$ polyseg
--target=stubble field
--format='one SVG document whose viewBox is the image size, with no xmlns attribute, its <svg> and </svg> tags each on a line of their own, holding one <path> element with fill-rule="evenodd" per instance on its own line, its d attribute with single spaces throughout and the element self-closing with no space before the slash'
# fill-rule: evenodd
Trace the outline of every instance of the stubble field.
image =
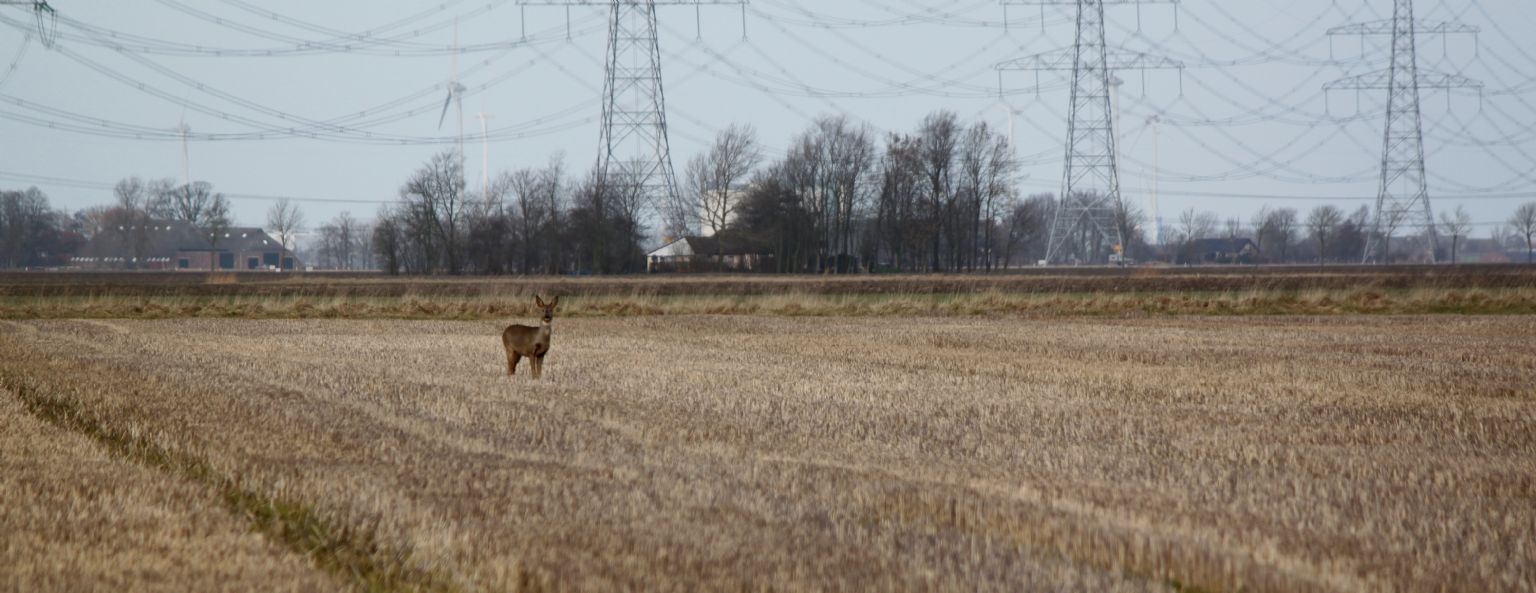
<svg viewBox="0 0 1536 593">
<path fill-rule="evenodd" d="M 662 316 L 558 319 L 543 383 L 505 377 L 496 321 L 167 319 L 0 321 L 0 588 L 48 590 L 68 574 L 72 590 L 149 590 L 736 591 L 1532 591 L 1536 571 L 1536 316 L 1416 316 L 1068 318 Z"/>
</svg>

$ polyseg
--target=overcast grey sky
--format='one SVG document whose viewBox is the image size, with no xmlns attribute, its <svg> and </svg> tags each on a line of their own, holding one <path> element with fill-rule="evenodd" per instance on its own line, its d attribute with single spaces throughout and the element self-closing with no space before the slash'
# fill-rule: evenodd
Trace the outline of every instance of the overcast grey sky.
<svg viewBox="0 0 1536 593">
<path fill-rule="evenodd" d="M 46 50 L 33 35 L 33 15 L 22 7 L 0 7 L 0 188 L 39 186 L 58 207 L 77 209 L 111 200 L 105 185 L 127 176 L 181 178 L 183 148 L 174 130 L 182 120 L 192 129 L 190 175 L 235 196 L 235 215 L 244 224 L 262 224 L 270 195 L 329 200 L 302 204 L 312 225 L 347 209 L 365 219 L 391 199 L 407 176 L 455 135 L 454 113 L 440 131 L 438 118 L 452 64 L 453 21 L 460 20 L 468 177 L 477 186 L 481 149 L 476 112 L 490 112 L 492 172 L 540 164 L 560 152 L 574 172 L 596 161 L 606 9 L 580 6 L 564 7 L 519 7 L 516 1 L 210 0 L 50 0 L 60 15 L 58 48 Z M 754 0 L 749 7 L 660 7 L 661 40 L 674 158 L 678 168 L 721 128 L 733 122 L 752 123 L 775 154 L 818 115 L 844 113 L 884 132 L 911 131 L 925 113 L 944 108 L 1007 130 L 1011 110 L 1026 193 L 1060 188 L 1067 98 L 1063 73 L 1025 73 L 997 74 L 994 63 L 1071 45 L 1071 9 L 1014 6 L 1005 11 L 996 0 L 918 1 Z M 1175 9 L 1165 4 L 1108 7 L 1110 45 L 1177 58 L 1188 66 L 1182 76 L 1174 72 L 1120 72 L 1123 195 L 1145 206 L 1156 174 L 1164 219 L 1191 207 L 1242 216 L 1264 204 L 1308 209 L 1323 202 L 1353 209 L 1374 199 L 1379 168 L 1384 95 L 1321 90 L 1327 81 L 1386 67 L 1387 38 L 1327 37 L 1329 27 L 1390 17 L 1390 0 L 1300 0 L 1280 2 L 1188 0 Z M 1436 210 L 1465 205 L 1479 222 L 1501 221 L 1520 202 L 1536 198 L 1536 8 L 1519 0 L 1419 0 L 1416 9 L 1422 21 L 1456 20 L 1481 28 L 1481 34 L 1420 37 L 1420 68 L 1464 74 L 1487 84 L 1480 101 L 1477 91 L 1424 91 L 1423 112 L 1432 197 Z M 307 120 L 347 127 L 326 140 L 295 136 L 282 129 L 316 129 Z"/>
</svg>

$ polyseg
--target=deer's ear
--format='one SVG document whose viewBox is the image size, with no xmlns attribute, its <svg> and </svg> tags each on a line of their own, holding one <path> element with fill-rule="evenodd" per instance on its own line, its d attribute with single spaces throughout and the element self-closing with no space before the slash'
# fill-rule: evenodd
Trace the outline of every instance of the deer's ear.
<svg viewBox="0 0 1536 593">
<path fill-rule="evenodd" d="M 553 298 L 553 300 L 547 305 L 551 308 L 556 308 L 561 297 L 557 296 Z"/>
<path fill-rule="evenodd" d="M 538 307 L 542 308 L 546 307 L 546 305 L 540 296 L 536 295 L 536 303 Z"/>
</svg>

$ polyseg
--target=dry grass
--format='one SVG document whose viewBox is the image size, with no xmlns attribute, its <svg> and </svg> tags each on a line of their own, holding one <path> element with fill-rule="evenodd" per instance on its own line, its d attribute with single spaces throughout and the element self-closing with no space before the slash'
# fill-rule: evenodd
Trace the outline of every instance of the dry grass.
<svg viewBox="0 0 1536 593">
<path fill-rule="evenodd" d="M 374 561 L 360 571 L 393 570 L 387 559 L 465 590 L 1086 591 L 1200 589 L 1212 591 L 1532 591 L 1536 568 L 1530 536 L 1536 527 L 1536 422 L 1536 317 L 1420 317 L 1072 319 L 1051 320 L 705 317 L 559 319 L 545 383 L 506 380 L 494 322 L 229 320 L 0 322 L 0 381 L 96 419 L 103 429 L 185 457 L 262 497 L 312 508 L 333 539 L 366 534 Z M 80 545 L 62 531 L 39 537 L 61 551 Z M 20 564 L 47 565 L 41 548 L 26 548 L 15 557 Z M 21 486 L 0 479 L 6 501 Z M 274 589 L 292 582 L 275 572 Z"/>
<path fill-rule="evenodd" d="M 47 422 L 11 393 L 0 391 L 0 538 L 0 591 L 280 592 L 340 591 L 334 580 L 260 534 L 251 532 L 245 520 L 228 512 L 215 491 L 118 457 L 89 437 Z"/>
<path fill-rule="evenodd" d="M 613 317 L 702 315 L 910 317 L 915 316 L 1102 316 L 1135 317 L 1179 315 L 1420 315 L 1427 314 L 1536 315 L 1536 287 L 1495 289 L 1427 288 L 1396 290 L 1361 289 L 1259 290 L 1220 292 L 1056 293 L 1052 294 L 1003 292 L 847 294 L 800 293 L 740 295 L 603 295 L 565 298 L 560 313 L 568 317 Z M 108 295 L 83 297 L 0 297 L 0 319 L 160 319 L 190 317 L 261 319 L 410 319 L 483 320 L 534 315 L 532 296 L 411 296 L 395 297 L 337 296 L 157 296 L 149 297 Z"/>
<path fill-rule="evenodd" d="M 1002 274 L 903 276 L 731 276 L 404 278 L 370 275 L 331 275 L 108 273 L 86 274 L 0 274 L 0 319 L 156 319 L 190 317 L 265 319 L 408 319 L 483 320 L 529 315 L 533 295 L 563 295 L 565 316 L 750 315 L 787 316 L 1160 316 L 1171 315 L 1536 314 L 1536 266 L 1361 267 L 1315 268 L 1228 268 L 1044 269 Z"/>
<path fill-rule="evenodd" d="M 373 274 L 169 273 L 0 273 L 0 297 L 65 297 L 102 296 L 147 297 L 283 297 L 317 299 L 337 296 L 360 298 L 519 297 L 554 293 L 571 296 L 673 296 L 821 294 L 964 294 L 986 292 L 1017 294 L 1099 293 L 1200 293 L 1262 291 L 1461 289 L 1536 288 L 1536 265 L 1441 266 L 1275 266 L 1124 268 L 1033 268 L 993 274 L 913 275 L 674 275 L 574 277 L 569 276 L 427 277 L 396 277 Z"/>
</svg>

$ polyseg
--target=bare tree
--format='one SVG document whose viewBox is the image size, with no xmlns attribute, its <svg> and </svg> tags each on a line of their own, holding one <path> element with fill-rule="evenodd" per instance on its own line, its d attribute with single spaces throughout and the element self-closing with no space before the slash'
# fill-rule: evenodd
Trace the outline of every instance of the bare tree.
<svg viewBox="0 0 1536 593">
<path fill-rule="evenodd" d="M 1533 245 L 1533 239 L 1536 239 L 1536 202 L 1528 202 L 1518 207 L 1515 212 L 1509 220 L 1509 224 L 1513 227 L 1516 234 L 1523 237 L 1527 248 L 1527 263 L 1533 263 L 1533 253 L 1536 253 L 1536 245 Z"/>
<path fill-rule="evenodd" d="M 630 272 L 641 268 L 644 261 L 639 245 L 644 232 L 640 217 L 645 206 L 644 194 L 633 185 L 627 186 L 606 184 L 594 170 L 574 185 L 570 193 L 572 207 L 565 217 L 569 232 L 567 238 L 571 242 L 572 266 L 575 270 L 601 274 Z"/>
<path fill-rule="evenodd" d="M 89 239 L 93 239 L 99 236 L 112 236 L 116 234 L 116 217 L 120 210 L 114 206 L 96 205 L 75 212 L 74 217 L 80 227 L 82 234 Z"/>
<path fill-rule="evenodd" d="M 542 224 L 537 227 L 537 242 L 546 273 L 553 275 L 559 273 L 564 265 L 563 259 L 566 253 L 563 236 L 570 185 L 567 181 L 566 167 L 563 154 L 554 154 L 549 160 L 540 177 L 538 201 L 542 211 Z"/>
<path fill-rule="evenodd" d="M 297 233 L 303 229 L 304 223 L 304 216 L 299 206 L 287 198 L 282 198 L 274 203 L 268 211 L 267 216 L 268 229 L 274 233 L 279 241 L 283 251 L 279 259 L 278 271 L 282 271 L 286 260 L 290 258 Z"/>
<path fill-rule="evenodd" d="M 951 240 L 959 251 L 955 266 L 974 271 L 979 263 L 988 269 L 992 267 L 993 230 L 997 223 L 997 201 L 1013 194 L 1012 177 L 1017 167 L 1006 137 L 993 130 L 984 121 L 973 125 L 965 131 L 958 151 L 959 193 L 962 198 L 957 206 L 956 218 L 960 223 L 951 235 Z"/>
<path fill-rule="evenodd" d="M 914 137 L 893 134 L 887 138 L 885 149 L 879 163 L 879 192 L 875 200 L 873 236 L 876 245 L 875 262 L 884 262 L 886 255 L 896 271 L 905 271 L 912 267 L 912 260 L 920 258 L 917 253 L 923 245 L 916 225 L 919 195 L 923 187 L 917 166 L 918 142 Z"/>
<path fill-rule="evenodd" d="M 228 232 L 233 223 L 230 217 L 229 201 L 222 193 L 211 193 L 211 185 L 202 183 L 208 190 L 206 200 L 200 199 L 201 205 L 198 209 L 198 221 L 194 223 L 209 244 L 210 250 L 210 272 L 216 270 L 219 258 L 217 246 Z"/>
<path fill-rule="evenodd" d="M 544 178 L 533 168 L 524 168 L 503 175 L 512 197 L 512 204 L 517 225 L 517 246 L 522 259 L 517 270 L 523 274 L 531 274 L 539 267 L 540 241 L 549 213 L 544 203 Z"/>
<path fill-rule="evenodd" d="M 0 263 L 0 267 L 13 268 L 38 264 L 45 240 L 50 233 L 53 218 L 46 194 L 33 187 L 23 191 L 0 191 Z"/>
<path fill-rule="evenodd" d="M 954 112 L 942 111 L 931 114 L 924 119 L 919 130 L 921 171 L 927 182 L 923 216 L 929 221 L 927 225 L 931 264 L 930 271 L 941 271 L 945 269 L 943 254 L 943 240 L 954 225 L 954 212 L 958 194 L 954 171 L 961 132 L 958 116 Z"/>
<path fill-rule="evenodd" d="M 1051 199 L 1048 195 L 1043 201 L 1039 196 L 1032 196 L 1029 200 L 1015 200 L 1011 205 L 1005 219 L 1006 237 L 1003 249 L 1003 260 L 1002 265 L 1005 270 L 1009 268 L 1014 254 L 1029 243 L 1044 227 L 1044 212 L 1040 205 Z"/>
<path fill-rule="evenodd" d="M 329 230 L 331 236 L 326 243 L 330 246 L 333 256 L 338 268 L 345 270 L 355 269 L 357 263 L 355 259 L 361 228 L 361 223 L 347 211 L 342 211 L 325 228 Z"/>
<path fill-rule="evenodd" d="M 1440 216 L 1440 225 L 1442 233 L 1452 238 L 1452 250 L 1450 263 L 1454 264 L 1458 262 L 1459 243 L 1462 238 L 1466 237 L 1471 230 L 1471 215 L 1459 204 L 1453 212 L 1441 211 Z"/>
<path fill-rule="evenodd" d="M 797 229 L 809 239 L 804 244 L 815 258 L 809 260 L 813 271 L 827 273 L 847 271 L 850 257 L 854 252 L 855 222 L 869 196 L 876 191 L 875 149 L 872 138 L 873 132 L 867 125 L 855 124 L 845 116 L 819 118 L 810 129 L 798 136 L 790 152 L 773 170 L 782 186 L 799 201 L 793 211 L 808 215 L 805 228 Z"/>
<path fill-rule="evenodd" d="M 372 234 L 372 243 L 373 249 L 380 259 L 384 270 L 391 275 L 398 275 L 405 267 L 406 254 L 404 230 L 399 222 L 402 217 L 399 213 L 385 205 L 380 209 Z"/>
<path fill-rule="evenodd" d="M 1255 247 L 1262 255 L 1264 252 L 1264 246 L 1267 238 L 1271 230 L 1269 223 L 1271 219 L 1271 211 L 1267 205 L 1261 207 L 1257 212 L 1253 214 L 1250 220 Z"/>
<path fill-rule="evenodd" d="M 177 187 L 168 193 L 171 218 L 187 222 L 195 227 L 204 226 L 208 223 L 207 218 L 213 215 L 211 211 L 218 195 L 214 193 L 212 184 L 203 181 L 199 181 Z M 227 215 L 227 202 L 225 206 Z"/>
<path fill-rule="evenodd" d="M 1213 213 L 1207 211 L 1199 212 L 1191 208 L 1181 213 L 1179 221 L 1180 225 L 1179 231 L 1185 263 L 1194 257 L 1193 246 L 1195 242 L 1209 237 L 1216 230 L 1218 223 L 1218 217 Z"/>
<path fill-rule="evenodd" d="M 423 252 L 428 272 L 436 269 L 443 264 L 451 275 L 462 271 L 462 227 L 465 204 L 464 182 L 461 162 L 456 151 L 448 149 L 433 156 L 430 161 L 415 173 L 400 190 L 401 196 L 406 205 L 408 228 L 412 240 Z"/>
<path fill-rule="evenodd" d="M 1146 217 L 1143 210 L 1123 199 L 1114 205 L 1113 222 L 1121 238 L 1122 243 L 1120 247 L 1122 256 L 1128 257 L 1132 256 L 1132 246 L 1140 242 Z"/>
<path fill-rule="evenodd" d="M 174 179 L 163 178 L 147 181 L 144 186 L 145 204 L 144 209 L 151 218 L 165 220 L 177 220 L 175 208 L 175 193 L 180 186 Z"/>
<path fill-rule="evenodd" d="M 1225 222 L 1225 230 L 1226 238 L 1235 239 L 1239 237 L 1243 230 L 1241 219 L 1237 217 L 1229 217 Z"/>
<path fill-rule="evenodd" d="M 360 268 L 361 252 L 368 242 L 363 238 L 366 233 L 366 227 L 349 213 L 343 211 L 318 229 L 318 243 L 316 247 L 322 261 L 330 268 L 341 270 L 351 270 Z"/>
<path fill-rule="evenodd" d="M 1379 253 L 1381 258 L 1380 263 L 1385 264 L 1391 264 L 1392 258 L 1391 241 L 1401 227 L 1410 220 L 1414 210 L 1407 208 L 1389 208 L 1375 213 L 1377 223 L 1379 224 L 1380 232 L 1375 238 L 1380 241 Z M 1372 254 L 1365 254 L 1369 257 Z"/>
<path fill-rule="evenodd" d="M 1291 208 L 1281 208 L 1270 212 L 1266 219 L 1265 226 L 1268 230 L 1272 247 L 1278 246 L 1279 254 L 1279 260 L 1282 264 L 1288 260 L 1289 248 L 1294 242 L 1299 219 L 1297 211 Z"/>
<path fill-rule="evenodd" d="M 466 254 L 470 266 L 475 272 L 485 274 L 502 274 L 511 267 L 517 242 L 517 234 L 507 209 L 507 196 L 511 193 L 514 176 L 507 172 L 503 172 L 488 182 L 479 198 L 471 201 L 467 210 L 466 223 L 467 231 Z M 367 254 L 367 251 L 359 249 L 359 254 Z M 368 234 L 360 234 L 359 239 L 365 238 Z"/>
<path fill-rule="evenodd" d="M 1306 226 L 1313 240 L 1317 245 L 1318 260 L 1319 264 L 1324 264 L 1327 258 L 1328 248 L 1339 225 L 1345 219 L 1342 211 L 1333 205 L 1323 205 L 1315 208 L 1308 215 Z"/>
<path fill-rule="evenodd" d="M 715 141 L 708 151 L 690 159 L 686 173 L 689 193 L 694 202 L 701 227 L 716 235 L 726 229 L 736 215 L 739 203 L 739 184 L 749 176 L 762 158 L 754 127 L 733 125 L 717 134 Z M 723 253 L 722 241 L 715 241 L 717 265 Z"/>
<path fill-rule="evenodd" d="M 135 267 L 142 264 L 147 253 L 150 237 L 148 228 L 150 217 L 147 208 L 150 200 L 148 190 L 144 182 L 136 177 L 131 177 L 119 181 L 114 187 L 114 195 L 118 204 L 109 210 L 104 221 L 111 234 L 117 236 L 123 247 L 132 257 L 132 261 Z"/>
</svg>

